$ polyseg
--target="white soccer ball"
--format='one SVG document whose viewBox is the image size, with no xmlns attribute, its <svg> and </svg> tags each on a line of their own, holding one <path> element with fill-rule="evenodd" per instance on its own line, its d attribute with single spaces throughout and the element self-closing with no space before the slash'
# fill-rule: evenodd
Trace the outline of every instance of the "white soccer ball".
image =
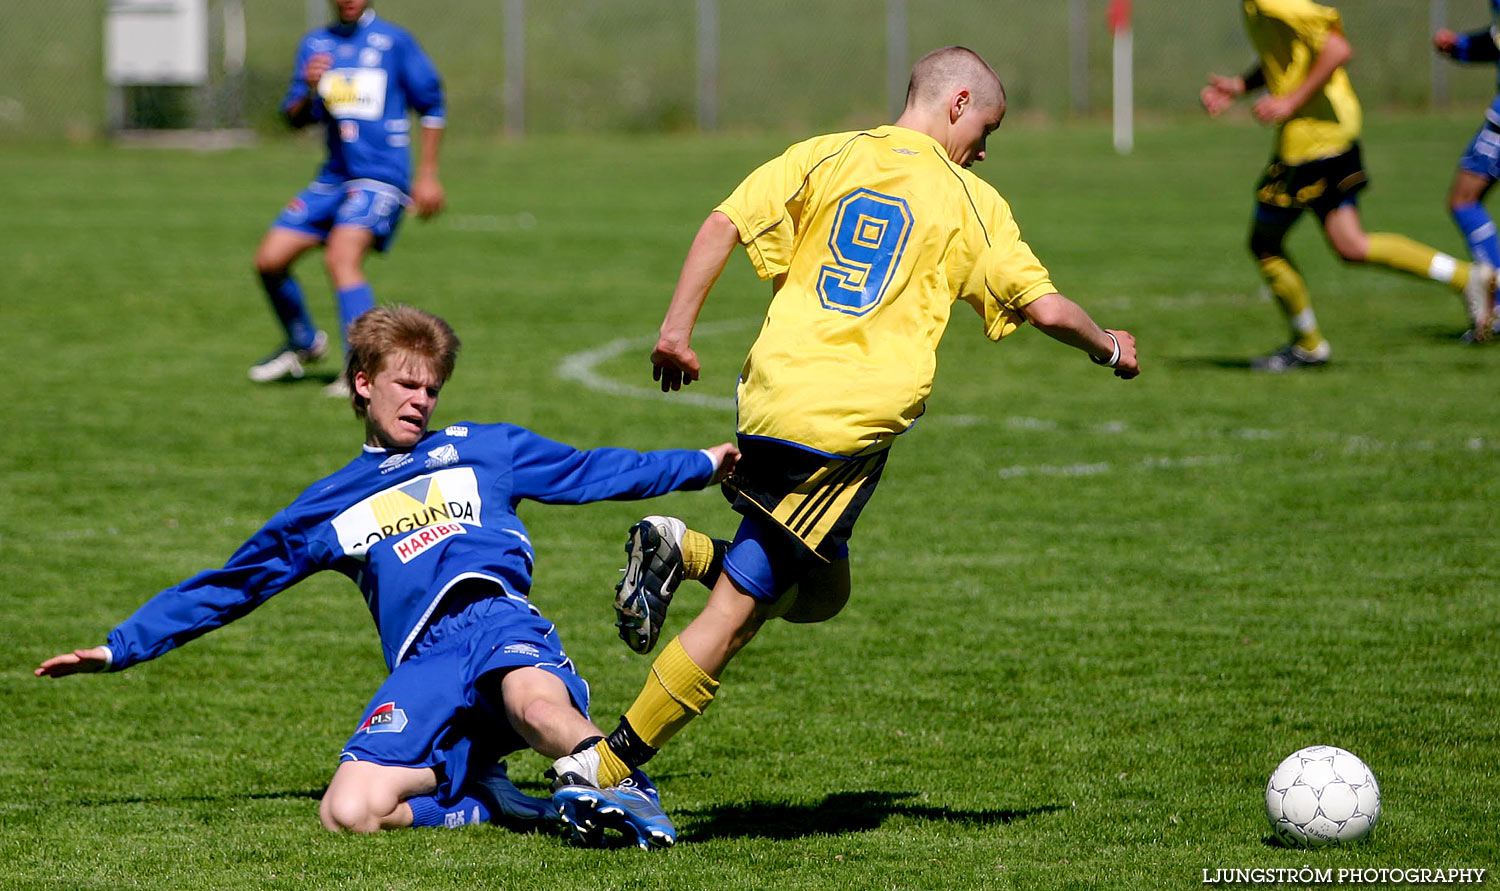
<svg viewBox="0 0 1500 891">
<path fill-rule="evenodd" d="M 1270 777 L 1265 794 L 1268 819 L 1276 836 L 1286 845 L 1310 847 L 1354 842 L 1368 836 L 1381 814 L 1381 797 L 1374 774 L 1361 759 L 1339 747 L 1318 745 L 1298 750 L 1283 760 Z"/>
</svg>

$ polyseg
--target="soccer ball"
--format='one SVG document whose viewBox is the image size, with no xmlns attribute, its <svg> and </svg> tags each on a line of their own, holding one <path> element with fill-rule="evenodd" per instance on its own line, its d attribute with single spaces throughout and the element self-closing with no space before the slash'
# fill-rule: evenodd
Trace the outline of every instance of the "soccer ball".
<svg viewBox="0 0 1500 891">
<path fill-rule="evenodd" d="M 1364 838 L 1371 832 L 1381 813 L 1381 798 L 1375 776 L 1361 759 L 1339 747 L 1317 745 L 1298 750 L 1283 760 L 1270 777 L 1265 794 L 1268 819 L 1277 838 L 1289 846 L 1316 846 L 1351 843 Z"/>
</svg>

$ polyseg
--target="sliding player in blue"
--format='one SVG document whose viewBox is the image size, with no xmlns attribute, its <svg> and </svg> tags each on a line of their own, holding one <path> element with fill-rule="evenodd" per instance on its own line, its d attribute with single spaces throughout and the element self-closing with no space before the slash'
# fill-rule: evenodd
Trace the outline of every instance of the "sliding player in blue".
<svg viewBox="0 0 1500 891">
<path fill-rule="evenodd" d="M 1450 191 L 1448 202 L 1451 214 L 1467 241 L 1473 261 L 1500 268 L 1500 244 L 1495 223 L 1482 204 L 1483 200 L 1500 175 L 1500 93 L 1486 111 L 1485 119 L 1460 159 Z M 1457 61 L 1494 64 L 1500 60 L 1500 0 L 1490 0 L 1492 24 L 1488 27 L 1460 34 L 1448 29 L 1440 29 L 1432 37 L 1437 51 Z M 1487 340 L 1497 331 L 1500 321 L 1493 309 L 1488 324 L 1477 325 L 1471 335 L 1475 340 Z"/>
<path fill-rule="evenodd" d="M 374 619 L 390 673 L 360 718 L 320 805 L 321 823 L 330 830 L 372 831 L 410 826 L 456 826 L 479 822 L 566 823 L 581 844 L 602 844 L 606 828 L 619 831 L 642 848 L 670 846 L 676 837 L 655 789 L 639 771 L 614 786 L 542 800 L 522 794 L 507 778 L 501 756 L 528 747 L 554 760 L 603 734 L 588 717 L 589 689 L 560 644 L 556 629 L 528 600 L 535 554 L 516 509 L 524 498 L 552 504 L 641 499 L 719 481 L 734 465 L 739 452 L 728 442 L 709 449 L 641 452 L 609 447 L 582 452 L 515 425 L 461 422 L 430 432 L 429 421 L 456 360 L 458 341 L 444 320 L 407 306 L 373 308 L 351 324 L 345 375 L 367 435 L 361 453 L 347 466 L 309 487 L 235 552 L 221 569 L 204 571 L 157 594 L 107 635 L 105 645 L 65 652 L 45 661 L 33 672 L 40 677 L 124 669 L 154 658 L 252 611 L 272 596 L 320 570 L 339 571 L 357 584 Z"/>
<path fill-rule="evenodd" d="M 304 376 L 304 364 L 324 357 L 329 337 L 313 323 L 299 282 L 290 273 L 291 264 L 312 248 L 325 245 L 324 261 L 337 297 L 341 331 L 376 303 L 362 266 L 369 250 L 387 251 L 406 206 L 411 205 L 423 220 L 441 211 L 446 198 L 438 176 L 438 158 L 445 120 L 443 89 L 438 71 L 410 33 L 377 17 L 368 0 L 331 0 L 336 21 L 304 36 L 299 44 L 290 85 L 280 108 L 294 128 L 318 123 L 325 127 L 328 158 L 311 184 L 289 202 L 266 233 L 256 253 L 255 264 L 272 307 L 285 332 L 285 342 L 250 368 L 250 378 L 259 383 Z M 411 111 L 420 114 L 420 158 L 415 179 L 411 178 Z M 324 390 L 330 395 L 348 396 L 345 382 L 338 378 Z"/>
</svg>

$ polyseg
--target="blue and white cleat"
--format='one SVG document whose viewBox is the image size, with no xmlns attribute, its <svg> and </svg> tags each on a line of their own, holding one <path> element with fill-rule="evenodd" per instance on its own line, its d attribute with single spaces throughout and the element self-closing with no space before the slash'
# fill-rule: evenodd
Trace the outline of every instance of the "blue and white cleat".
<svg viewBox="0 0 1500 891">
<path fill-rule="evenodd" d="M 520 827 L 557 823 L 558 814 L 550 799 L 534 797 L 526 794 L 514 785 L 508 776 L 506 763 L 501 761 L 475 776 L 472 780 L 476 787 L 476 795 L 491 809 L 491 823 Z"/>
<path fill-rule="evenodd" d="M 643 850 L 672 847 L 676 840 L 676 828 L 661 808 L 658 790 L 641 771 L 637 770 L 619 785 L 603 789 L 584 784 L 565 784 L 555 790 L 552 799 L 557 815 L 569 829 L 576 844 L 586 847 L 598 847 L 603 844 L 605 830 L 617 830 Z"/>
</svg>

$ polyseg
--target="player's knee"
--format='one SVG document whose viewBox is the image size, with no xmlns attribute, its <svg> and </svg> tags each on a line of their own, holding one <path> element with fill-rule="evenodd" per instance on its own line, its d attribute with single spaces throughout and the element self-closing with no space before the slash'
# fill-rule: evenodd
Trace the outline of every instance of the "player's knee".
<svg viewBox="0 0 1500 891">
<path fill-rule="evenodd" d="M 254 258 L 255 271 L 260 275 L 273 275 L 285 273 L 289 268 L 290 264 L 285 262 L 283 258 L 263 249 L 258 249 Z"/>
<path fill-rule="evenodd" d="M 1248 242 L 1248 250 L 1258 259 L 1264 259 L 1283 255 L 1284 230 L 1264 227 L 1258 225 L 1252 228 Z"/>
<path fill-rule="evenodd" d="M 348 789 L 336 790 L 330 789 L 324 796 L 320 804 L 319 814 L 322 825 L 330 831 L 341 832 L 371 833 L 380 830 L 380 822 L 378 816 L 374 814 L 366 797 L 356 790 Z"/>
<path fill-rule="evenodd" d="M 1364 240 L 1341 238 L 1331 240 L 1331 244 L 1339 258 L 1348 263 L 1363 263 L 1367 257 L 1367 244 Z"/>
<path fill-rule="evenodd" d="M 330 247 L 325 253 L 324 260 L 326 268 L 329 274 L 336 282 L 348 279 L 362 279 L 362 257 L 360 252 L 346 248 Z"/>
</svg>

